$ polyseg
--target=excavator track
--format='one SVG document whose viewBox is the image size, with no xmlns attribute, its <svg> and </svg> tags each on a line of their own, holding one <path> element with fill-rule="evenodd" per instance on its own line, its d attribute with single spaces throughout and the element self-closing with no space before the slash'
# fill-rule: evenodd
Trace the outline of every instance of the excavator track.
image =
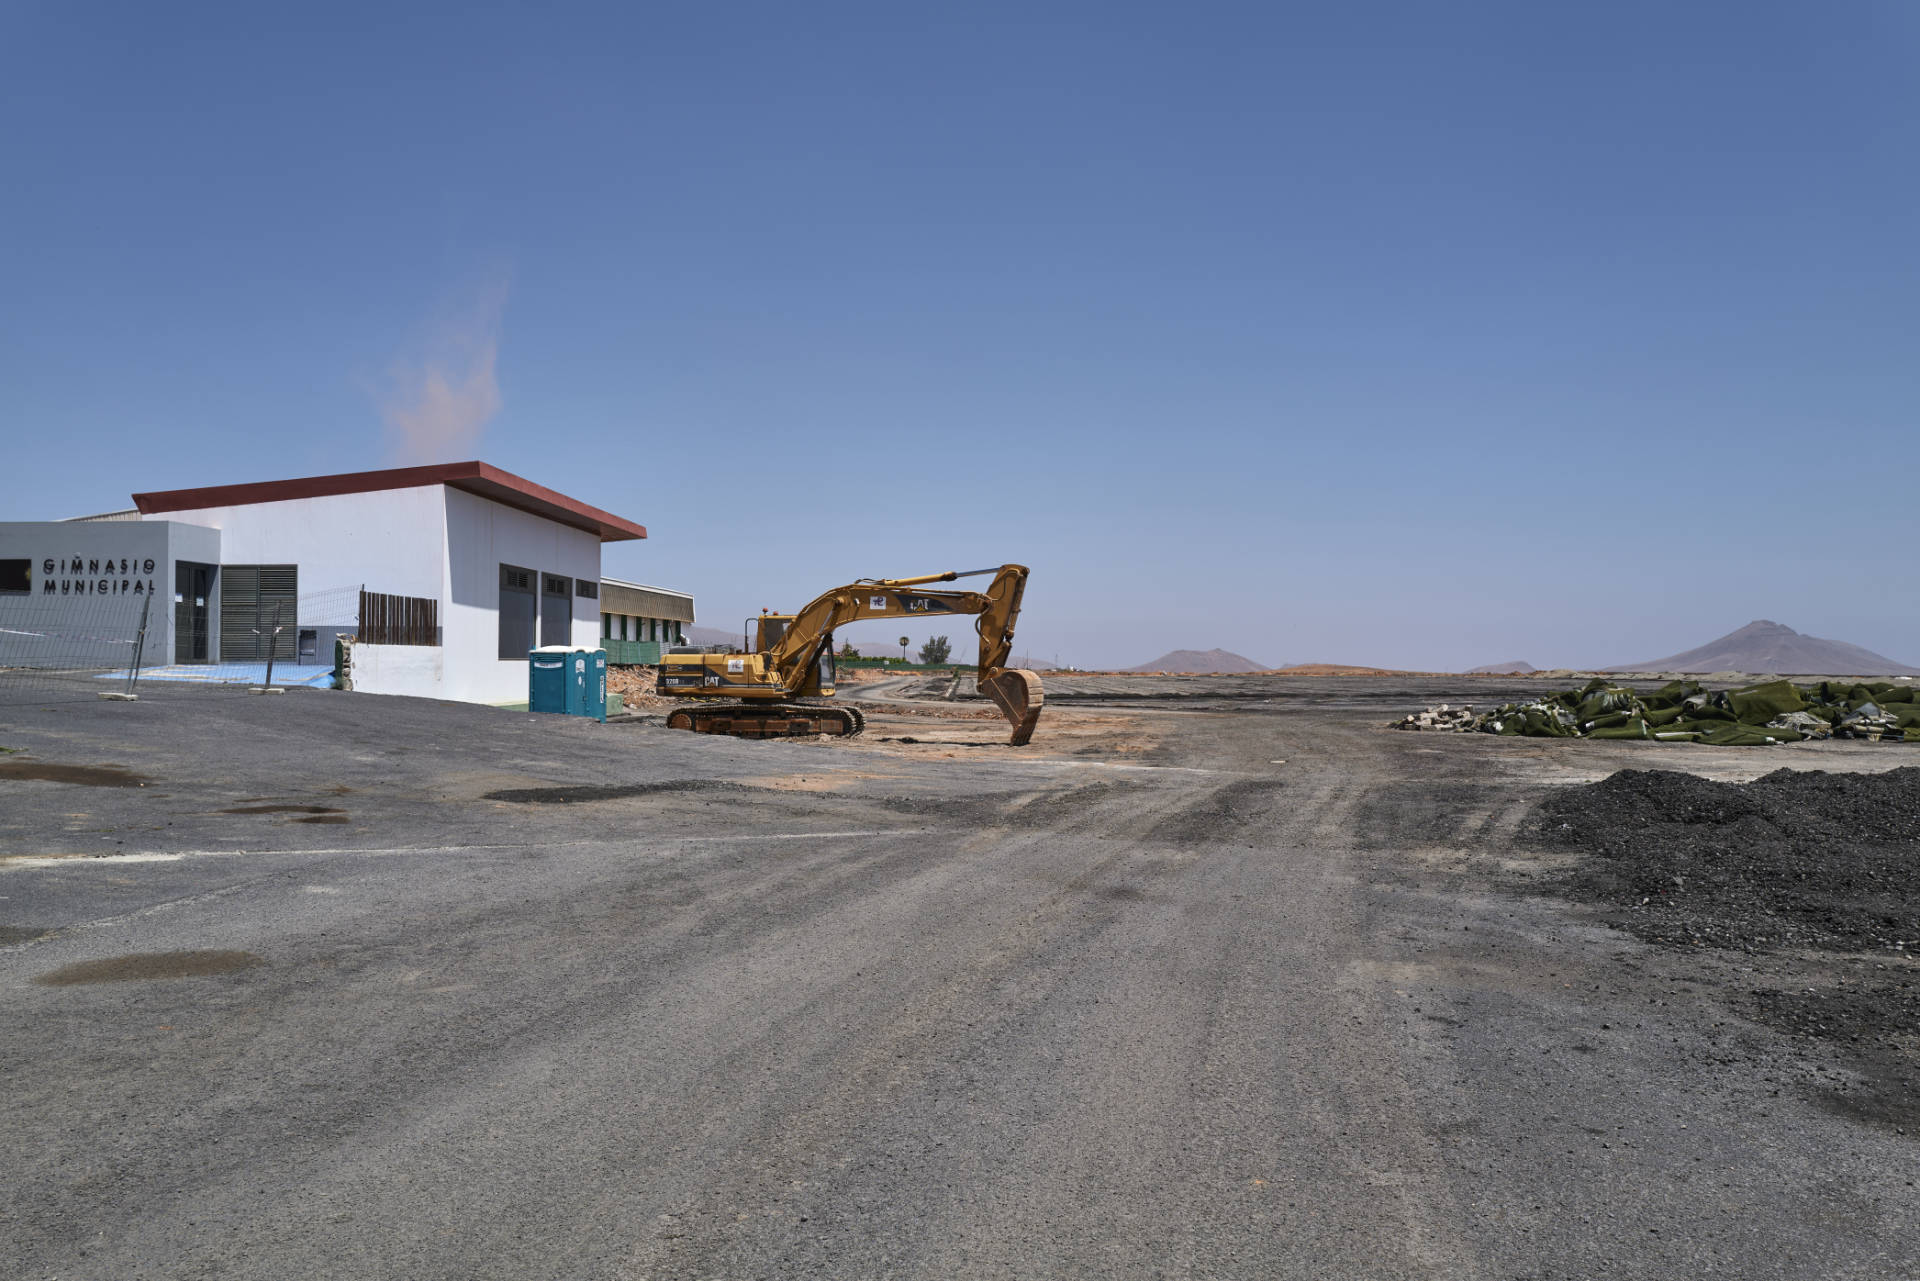
<svg viewBox="0 0 1920 1281">
<path fill-rule="evenodd" d="M 827 735 L 854 736 L 865 730 L 865 719 L 860 709 L 849 704 L 827 705 L 796 703 L 704 703 L 674 709 L 665 720 L 668 728 L 754 739 Z"/>
</svg>

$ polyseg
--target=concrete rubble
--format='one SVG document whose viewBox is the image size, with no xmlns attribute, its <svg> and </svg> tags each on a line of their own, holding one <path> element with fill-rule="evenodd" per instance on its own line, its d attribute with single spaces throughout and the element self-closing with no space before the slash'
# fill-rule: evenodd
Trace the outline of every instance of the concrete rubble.
<svg viewBox="0 0 1920 1281">
<path fill-rule="evenodd" d="M 1404 730 L 1444 730 L 1465 731 L 1473 728 L 1475 719 L 1470 704 L 1456 707 L 1443 703 L 1434 707 L 1412 714 L 1393 724 L 1392 728 Z"/>
</svg>

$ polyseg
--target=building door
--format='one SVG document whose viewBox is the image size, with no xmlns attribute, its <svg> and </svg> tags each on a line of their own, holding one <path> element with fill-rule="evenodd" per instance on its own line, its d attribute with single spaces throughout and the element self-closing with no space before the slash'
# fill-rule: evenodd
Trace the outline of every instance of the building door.
<svg viewBox="0 0 1920 1281">
<path fill-rule="evenodd" d="M 222 662 L 266 661 L 271 645 L 274 660 L 288 662 L 295 660 L 298 625 L 297 608 L 297 565 L 225 565 L 220 568 L 220 656 Z"/>
<path fill-rule="evenodd" d="M 571 629 L 573 609 L 573 580 L 569 577 L 542 573 L 541 642 L 543 646 L 554 645 L 571 646 Z"/>
<path fill-rule="evenodd" d="M 213 577 L 213 566 L 179 560 L 176 564 L 174 592 L 174 661 L 178 663 L 206 663 L 209 657 L 209 606 Z"/>
</svg>

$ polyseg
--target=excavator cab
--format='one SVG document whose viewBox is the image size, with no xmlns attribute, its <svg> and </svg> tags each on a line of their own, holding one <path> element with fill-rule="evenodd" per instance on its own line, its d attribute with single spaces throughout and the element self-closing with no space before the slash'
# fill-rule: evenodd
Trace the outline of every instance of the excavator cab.
<svg viewBox="0 0 1920 1281">
<path fill-rule="evenodd" d="M 742 646 L 744 651 L 750 653 L 767 653 L 783 637 L 796 616 L 779 614 L 764 611 L 759 617 L 747 619 L 742 636 L 748 642 Z"/>
</svg>

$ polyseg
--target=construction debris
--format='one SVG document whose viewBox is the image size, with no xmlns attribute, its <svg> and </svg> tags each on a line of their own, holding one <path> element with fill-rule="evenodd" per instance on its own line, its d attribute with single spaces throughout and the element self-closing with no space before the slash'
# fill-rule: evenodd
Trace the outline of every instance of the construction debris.
<svg viewBox="0 0 1920 1281">
<path fill-rule="evenodd" d="M 1463 732 L 1473 729 L 1475 720 L 1470 704 L 1456 708 L 1444 703 L 1421 712 L 1415 713 L 1393 724 L 1393 728 L 1405 730 L 1450 730 Z"/>
<path fill-rule="evenodd" d="M 607 689 L 610 694 L 618 694 L 622 697 L 624 708 L 630 712 L 651 713 L 667 710 L 675 705 L 673 701 L 657 694 L 657 668 L 650 666 L 610 666 L 607 670 Z"/>
<path fill-rule="evenodd" d="M 1912 684 L 1825 681 L 1806 687 L 1782 680 L 1712 692 L 1696 681 L 1677 680 L 1649 693 L 1596 678 L 1583 688 L 1503 706 L 1479 715 L 1443 704 L 1394 723 L 1396 729 L 1491 733 L 1510 736 L 1615 739 L 1705 743 L 1716 746 L 1757 746 L 1835 737 L 1894 742 L 1920 742 L 1920 710 Z"/>
</svg>

